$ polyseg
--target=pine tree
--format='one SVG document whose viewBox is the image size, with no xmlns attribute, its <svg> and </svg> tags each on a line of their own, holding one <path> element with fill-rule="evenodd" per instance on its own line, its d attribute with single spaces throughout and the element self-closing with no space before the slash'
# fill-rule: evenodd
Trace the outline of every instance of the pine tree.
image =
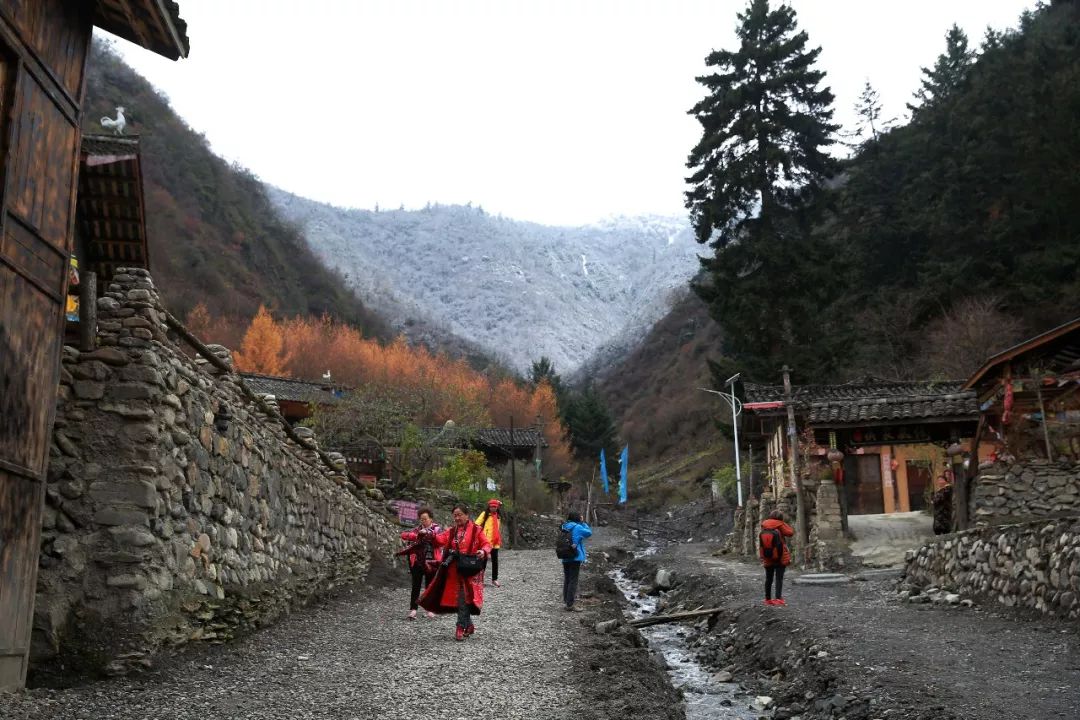
<svg viewBox="0 0 1080 720">
<path fill-rule="evenodd" d="M 907 105 L 915 117 L 919 112 L 936 105 L 955 95 L 965 87 L 976 56 L 975 52 L 969 49 L 967 36 L 955 23 L 946 34 L 946 51 L 938 57 L 933 68 L 922 68 L 923 77 L 920 88 L 914 95 L 917 103 Z"/>
<path fill-rule="evenodd" d="M 601 449 L 605 450 L 609 459 L 615 457 L 617 431 L 611 413 L 603 401 L 592 388 L 588 388 L 568 400 L 565 411 L 565 420 L 571 446 L 575 456 L 584 460 L 595 461 Z"/>
<path fill-rule="evenodd" d="M 837 127 L 832 121 L 832 91 L 821 86 L 825 73 L 814 68 L 821 48 L 808 49 L 808 34 L 797 29 L 795 11 L 786 5 L 772 10 L 768 0 L 753 0 L 738 18 L 738 51 L 716 50 L 705 61 L 716 72 L 697 78 L 710 93 L 690 111 L 703 126 L 702 139 L 691 151 L 687 164 L 693 171 L 685 201 L 699 241 L 716 249 L 716 256 L 701 260 L 707 275 L 692 286 L 725 330 L 725 352 L 745 365 L 751 376 L 772 375 L 786 356 L 813 351 L 815 311 L 822 303 L 816 296 L 831 286 L 818 276 L 826 260 L 814 247 L 809 234 L 809 211 L 821 185 L 836 165 L 824 148 L 831 144 Z M 800 365 L 818 365 L 803 358 Z"/>
<path fill-rule="evenodd" d="M 556 371 L 554 363 L 547 356 L 542 356 L 539 360 L 533 362 L 530 369 L 530 382 L 535 387 L 539 387 L 542 382 L 546 380 L 554 392 L 561 411 L 564 400 L 564 389 L 562 383 L 561 377 Z"/>
<path fill-rule="evenodd" d="M 774 215 L 798 205 L 833 169 L 833 161 L 822 149 L 830 144 L 837 126 L 831 123 L 833 95 L 828 88 L 819 88 L 825 72 L 813 68 L 821 49 L 807 49 L 808 35 L 796 27 L 795 11 L 787 5 L 772 9 L 768 0 L 752 0 L 746 10 L 738 16 L 738 51 L 716 50 L 706 58 L 706 64 L 717 71 L 697 78 L 709 94 L 690 111 L 703 126 L 702 138 L 689 155 L 687 167 L 694 171 L 687 181 L 693 186 L 686 194 L 686 204 L 700 243 L 711 241 L 713 247 L 722 248 L 758 225 L 769 227 Z"/>
<path fill-rule="evenodd" d="M 884 118 L 879 94 L 873 87 L 867 78 L 863 89 L 855 105 L 855 110 L 859 119 L 857 128 L 856 137 L 863 144 L 877 141 L 882 133 L 889 130 L 896 118 Z"/>
</svg>

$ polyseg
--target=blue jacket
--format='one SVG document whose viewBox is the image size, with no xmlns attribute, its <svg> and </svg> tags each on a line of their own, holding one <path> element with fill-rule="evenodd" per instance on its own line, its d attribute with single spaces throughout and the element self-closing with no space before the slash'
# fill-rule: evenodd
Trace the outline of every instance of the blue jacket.
<svg viewBox="0 0 1080 720">
<path fill-rule="evenodd" d="M 566 530 L 571 532 L 572 542 L 578 547 L 578 553 L 575 558 L 563 560 L 562 562 L 585 562 L 587 557 L 585 547 L 584 540 L 592 535 L 592 531 L 588 524 L 572 522 L 568 521 L 561 526 L 561 530 Z"/>
</svg>

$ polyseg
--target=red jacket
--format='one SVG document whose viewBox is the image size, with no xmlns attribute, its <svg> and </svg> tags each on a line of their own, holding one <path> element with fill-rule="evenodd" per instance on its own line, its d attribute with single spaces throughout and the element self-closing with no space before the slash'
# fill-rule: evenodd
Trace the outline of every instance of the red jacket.
<svg viewBox="0 0 1080 720">
<path fill-rule="evenodd" d="M 435 544 L 435 536 L 441 532 L 441 527 L 437 524 L 433 523 L 429 528 L 431 532 L 431 537 L 432 557 L 429 562 L 437 563 L 441 561 L 443 553 L 442 548 Z M 402 540 L 408 543 L 414 543 L 421 537 L 422 525 L 412 530 L 405 531 L 400 534 Z M 415 566 L 416 562 L 427 553 L 411 553 L 407 556 L 410 567 Z"/>
<path fill-rule="evenodd" d="M 762 531 L 767 530 L 778 529 L 783 537 L 791 537 L 795 534 L 793 529 L 783 521 L 772 519 L 767 519 L 761 523 Z M 760 546 L 759 540 L 759 554 L 764 566 L 777 565 L 788 566 L 791 561 L 790 552 L 786 540 L 783 544 L 783 553 L 779 563 L 766 561 L 763 550 Z"/>
<path fill-rule="evenodd" d="M 469 606 L 471 614 L 479 614 L 483 604 L 483 572 L 465 579 L 458 575 L 456 562 L 452 562 L 448 565 L 440 568 L 438 575 L 425 591 L 420 601 L 420 605 L 430 611 L 438 613 L 452 613 L 457 611 L 457 597 L 459 587 L 464 586 L 466 602 Z M 482 529 L 475 522 L 467 521 L 460 546 L 457 541 L 458 528 L 453 526 L 435 536 L 435 546 L 464 554 L 476 554 L 482 551 L 489 556 L 492 548 Z"/>
</svg>

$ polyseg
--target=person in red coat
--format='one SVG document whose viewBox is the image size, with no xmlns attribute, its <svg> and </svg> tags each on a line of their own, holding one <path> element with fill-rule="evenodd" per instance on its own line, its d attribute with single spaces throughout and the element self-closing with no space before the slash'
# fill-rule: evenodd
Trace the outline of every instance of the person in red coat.
<svg viewBox="0 0 1080 720">
<path fill-rule="evenodd" d="M 465 578 L 458 572 L 457 557 L 463 555 L 471 555 L 483 558 L 490 556 L 491 545 L 482 529 L 469 518 L 467 507 L 457 504 L 453 509 L 454 526 L 435 536 L 436 547 L 445 548 L 446 555 L 433 582 L 429 584 L 420 600 L 420 605 L 428 611 L 440 614 L 457 613 L 455 640 L 463 640 L 475 632 L 472 616 L 480 614 L 483 606 L 483 572 Z"/>
<path fill-rule="evenodd" d="M 761 525 L 762 530 L 759 536 L 759 553 L 766 572 L 764 604 L 769 605 L 787 605 L 783 598 L 783 579 L 786 568 L 791 563 L 791 556 L 785 538 L 794 536 L 794 531 L 784 520 L 783 512 L 775 509 Z M 772 591 L 775 578 L 775 600 Z"/>
<path fill-rule="evenodd" d="M 412 582 L 410 600 L 410 610 L 407 616 L 408 621 L 416 619 L 421 586 L 425 587 L 431 583 L 442 559 L 442 550 L 435 545 L 435 538 L 443 529 L 433 521 L 433 514 L 430 508 L 424 507 L 418 511 L 419 525 L 415 528 L 401 533 L 401 539 L 409 544 L 406 549 Z M 428 617 L 434 617 L 434 613 L 428 612 Z"/>
</svg>

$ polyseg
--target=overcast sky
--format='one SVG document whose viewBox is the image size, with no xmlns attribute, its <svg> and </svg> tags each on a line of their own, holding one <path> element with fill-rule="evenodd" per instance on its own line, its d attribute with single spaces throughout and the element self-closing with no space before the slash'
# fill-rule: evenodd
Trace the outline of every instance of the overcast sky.
<svg viewBox="0 0 1080 720">
<path fill-rule="evenodd" d="M 713 48 L 734 48 L 735 14 L 745 6 L 743 0 L 191 0 L 179 0 L 191 42 L 191 57 L 174 63 L 118 40 L 117 45 L 128 61 L 171 99 L 173 106 L 223 157 L 243 164 L 267 182 L 314 199 L 348 207 L 421 208 L 426 202 L 481 204 L 488 212 L 551 224 L 582 224 L 613 215 L 682 214 L 686 155 L 699 138 L 699 124 L 685 112 L 704 94 L 694 78 L 705 71 L 704 58 Z M 838 121 L 850 126 L 856 97 L 867 77 L 880 92 L 888 114 L 903 117 L 921 72 L 943 49 L 946 30 L 956 21 L 977 46 L 987 26 L 1011 27 L 1034 0 L 793 0 L 800 26 L 823 51 L 820 63 L 835 94 Z"/>
</svg>

